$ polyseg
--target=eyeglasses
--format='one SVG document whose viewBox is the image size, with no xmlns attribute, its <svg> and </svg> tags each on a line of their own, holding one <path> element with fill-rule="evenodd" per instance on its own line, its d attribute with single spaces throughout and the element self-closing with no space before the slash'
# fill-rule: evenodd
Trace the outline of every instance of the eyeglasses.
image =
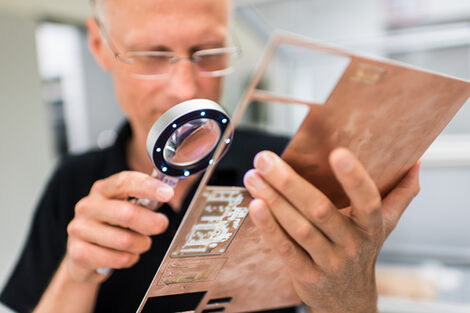
<svg viewBox="0 0 470 313">
<path fill-rule="evenodd" d="M 168 77 L 172 69 L 172 65 L 182 60 L 189 60 L 195 65 L 199 75 L 207 77 L 219 77 L 227 75 L 233 72 L 233 63 L 235 59 L 241 55 L 241 49 L 235 46 L 206 49 L 195 51 L 190 56 L 178 57 L 173 51 L 129 51 L 123 54 L 119 53 L 115 47 L 111 42 L 109 37 L 105 31 L 103 25 L 99 20 L 95 18 L 101 32 L 102 36 L 114 54 L 116 59 L 127 65 L 132 76 L 139 79 L 162 79 Z"/>
</svg>

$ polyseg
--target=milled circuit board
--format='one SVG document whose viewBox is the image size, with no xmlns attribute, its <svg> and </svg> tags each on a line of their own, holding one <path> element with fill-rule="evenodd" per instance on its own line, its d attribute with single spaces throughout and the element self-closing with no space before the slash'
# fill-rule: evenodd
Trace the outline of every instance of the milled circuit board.
<svg viewBox="0 0 470 313">
<path fill-rule="evenodd" d="M 237 231 L 245 219 L 248 213 L 248 208 L 241 205 L 244 199 L 244 197 L 240 190 L 207 190 L 201 195 L 206 199 L 203 208 L 184 240 L 178 244 L 177 248 L 171 253 L 171 257 L 179 257 L 198 256 L 223 254 L 226 250 Z"/>
</svg>

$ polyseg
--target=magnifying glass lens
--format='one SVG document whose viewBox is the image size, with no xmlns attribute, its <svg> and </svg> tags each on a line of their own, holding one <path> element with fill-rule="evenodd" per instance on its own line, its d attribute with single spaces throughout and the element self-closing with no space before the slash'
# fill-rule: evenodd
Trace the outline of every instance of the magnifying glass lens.
<svg viewBox="0 0 470 313">
<path fill-rule="evenodd" d="M 189 167 L 197 163 L 211 153 L 218 143 L 221 136 L 221 131 L 219 125 L 213 119 L 201 118 L 186 123 L 176 129 L 167 141 L 163 150 L 163 156 L 166 162 L 176 167 Z"/>
</svg>

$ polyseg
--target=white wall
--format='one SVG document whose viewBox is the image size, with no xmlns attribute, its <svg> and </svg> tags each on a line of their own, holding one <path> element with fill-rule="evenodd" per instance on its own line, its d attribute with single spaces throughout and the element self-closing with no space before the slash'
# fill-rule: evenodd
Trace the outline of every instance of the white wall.
<svg viewBox="0 0 470 313">
<path fill-rule="evenodd" d="M 101 147 L 106 146 L 109 142 L 116 134 L 117 129 L 124 119 L 124 116 L 118 105 L 115 95 L 111 77 L 109 73 L 104 72 L 97 64 L 88 47 L 86 33 L 82 31 L 80 40 L 81 44 L 80 55 L 83 67 L 83 73 L 85 77 L 84 82 L 84 86 L 86 93 L 87 114 L 90 140 L 91 147 L 97 145 Z"/>
<path fill-rule="evenodd" d="M 63 19 L 71 19 L 79 22 L 91 14 L 91 8 L 90 10 L 89 0 L 43 0 L 39 1 L 23 0 L 0 0 L 0 11 L 18 15 L 26 15 L 36 17 L 57 17 Z"/>
<path fill-rule="evenodd" d="M 52 147 L 47 109 L 41 98 L 41 85 L 37 69 L 35 45 L 35 24 L 29 20 L 0 12 L 0 41 L 2 45 L 0 52 L 0 140 L 1 145 L 0 162 L 0 197 L 1 201 L 0 222 L 0 286 L 4 285 L 22 245 L 30 219 L 33 208 L 44 185 L 45 180 L 52 167 Z M 9 312 L 0 306 L 0 312 Z"/>
<path fill-rule="evenodd" d="M 16 9 L 17 14 L 3 8 L 0 0 L 0 41 L 2 45 L 0 52 L 0 141 L 1 145 L 0 162 L 0 198 L 3 204 L 0 213 L 0 291 L 8 278 L 24 242 L 33 212 L 35 206 L 55 163 L 51 109 L 42 98 L 41 80 L 39 72 L 36 41 L 37 18 Z M 87 48 L 86 34 L 82 33 L 77 43 L 80 47 L 76 52 L 83 63 L 83 73 L 86 77 L 84 95 L 86 99 L 89 137 L 87 145 L 96 147 L 99 136 L 104 130 L 114 130 L 123 117 L 116 103 L 110 77 L 99 70 Z M 0 313 L 11 312 L 7 308 L 0 304 Z"/>
</svg>

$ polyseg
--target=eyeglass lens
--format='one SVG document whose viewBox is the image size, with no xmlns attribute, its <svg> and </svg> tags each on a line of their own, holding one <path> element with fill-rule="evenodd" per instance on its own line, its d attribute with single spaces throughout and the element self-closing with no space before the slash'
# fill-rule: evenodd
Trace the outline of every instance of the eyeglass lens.
<svg viewBox="0 0 470 313">
<path fill-rule="evenodd" d="M 171 55 L 155 55 L 142 53 L 136 54 L 129 53 L 129 57 L 133 60 L 131 64 L 132 70 L 135 74 L 144 75 L 157 75 L 168 74 L 171 70 L 172 64 L 184 58 L 176 58 Z M 198 54 L 198 52 L 194 53 L 191 59 L 196 65 L 201 72 L 214 72 L 226 69 L 230 66 L 230 58 L 233 53 L 232 51 L 221 52 L 208 54 Z"/>
</svg>

